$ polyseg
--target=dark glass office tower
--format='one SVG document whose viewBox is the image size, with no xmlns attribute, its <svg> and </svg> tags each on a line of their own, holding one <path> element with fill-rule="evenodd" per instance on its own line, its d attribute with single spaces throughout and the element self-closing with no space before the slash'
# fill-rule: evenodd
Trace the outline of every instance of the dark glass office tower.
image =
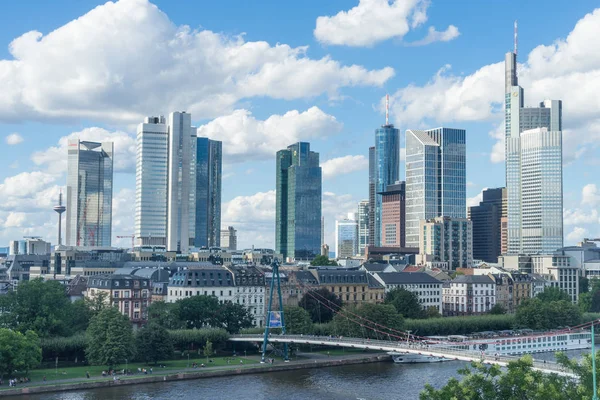
<svg viewBox="0 0 600 400">
<path fill-rule="evenodd" d="M 222 167 L 222 142 L 213 140 L 203 137 L 197 137 L 196 162 L 196 202 L 195 225 L 195 247 L 220 247 L 221 220 L 221 189 Z"/>
<path fill-rule="evenodd" d="M 468 212 L 468 218 L 472 221 L 473 237 L 473 258 L 479 260 L 496 263 L 501 252 L 502 233 L 501 222 L 503 215 L 503 208 L 505 204 L 507 192 L 505 188 L 484 189 L 481 203 L 477 206 L 469 207 Z"/>
<path fill-rule="evenodd" d="M 391 124 L 386 124 L 375 130 L 374 167 L 374 175 L 375 193 L 385 192 L 388 186 L 399 180 L 400 156 L 399 141 L 400 143 L 399 131 Z M 380 195 L 375 194 L 374 223 L 374 246 L 381 246 L 381 229 L 382 199 Z"/>
<path fill-rule="evenodd" d="M 299 142 L 277 152 L 276 165 L 276 251 L 288 259 L 309 260 L 320 254 L 321 236 L 321 216 L 322 176 L 318 153 L 310 151 L 310 143 Z"/>
</svg>

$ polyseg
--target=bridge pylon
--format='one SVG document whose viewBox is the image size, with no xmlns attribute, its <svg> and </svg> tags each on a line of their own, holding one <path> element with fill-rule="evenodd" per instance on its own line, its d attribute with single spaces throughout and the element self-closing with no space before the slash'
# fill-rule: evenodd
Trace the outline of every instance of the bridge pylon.
<svg viewBox="0 0 600 400">
<path fill-rule="evenodd" d="M 286 333 L 281 289 L 279 267 L 279 262 L 276 258 L 271 264 L 272 272 L 272 276 L 270 286 L 270 290 L 268 306 L 268 311 L 266 315 L 266 320 L 261 359 L 261 363 L 265 363 L 265 360 L 269 336 L 269 332 L 270 328 L 281 328 L 281 335 L 285 335 Z M 277 288 L 279 304 L 279 311 L 273 311 L 272 308 L 275 281 L 277 284 Z M 284 342 L 284 362 L 289 362 L 288 353 L 288 344 Z"/>
</svg>

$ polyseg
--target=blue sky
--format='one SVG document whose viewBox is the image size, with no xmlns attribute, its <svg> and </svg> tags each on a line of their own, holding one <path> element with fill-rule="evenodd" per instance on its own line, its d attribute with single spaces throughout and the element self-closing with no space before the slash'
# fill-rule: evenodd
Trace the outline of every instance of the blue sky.
<svg viewBox="0 0 600 400">
<path fill-rule="evenodd" d="M 595 1 L 580 0 L 563 7 L 556 1 L 501 2 L 421 0 L 343 0 L 291 2 L 271 1 L 251 2 L 229 0 L 210 2 L 123 0 L 111 3 L 86 0 L 49 2 L 38 0 L 6 4 L 0 29 L 0 77 L 4 87 L 0 94 L 0 137 L 5 143 L 0 171 L 0 245 L 23 235 L 38 235 L 56 241 L 56 218 L 51 209 L 65 180 L 67 136 L 116 141 L 113 236 L 132 234 L 135 191 L 135 128 L 144 116 L 187 110 L 204 135 L 224 141 L 223 224 L 236 226 L 240 244 L 274 247 L 274 152 L 296 140 L 306 140 L 321 156 L 327 243 L 333 244 L 334 221 L 356 208 L 356 203 L 367 196 L 367 156 L 374 129 L 384 122 L 383 100 L 387 92 L 391 97 L 391 121 L 403 132 L 411 128 L 446 126 L 467 129 L 467 193 L 473 203 L 483 188 L 504 186 L 502 143 L 503 56 L 513 45 L 513 20 L 519 20 L 519 73 L 528 106 L 549 97 L 564 100 L 564 173 L 565 243 L 574 243 L 583 237 L 600 236 L 600 95 L 600 55 L 596 48 L 600 29 L 600 12 Z"/>
</svg>

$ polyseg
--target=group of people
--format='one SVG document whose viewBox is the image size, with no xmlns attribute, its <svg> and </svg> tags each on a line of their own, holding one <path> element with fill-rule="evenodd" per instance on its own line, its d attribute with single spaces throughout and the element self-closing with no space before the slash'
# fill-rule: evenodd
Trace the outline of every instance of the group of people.
<svg viewBox="0 0 600 400">
<path fill-rule="evenodd" d="M 9 379 L 9 387 L 16 387 L 18 383 L 19 384 L 28 383 L 31 381 L 30 378 L 26 377 L 22 377 L 18 379 L 17 378 L 11 379 Z M 4 384 L 3 383 L 3 382 L 0 378 L 0 385 Z"/>
</svg>

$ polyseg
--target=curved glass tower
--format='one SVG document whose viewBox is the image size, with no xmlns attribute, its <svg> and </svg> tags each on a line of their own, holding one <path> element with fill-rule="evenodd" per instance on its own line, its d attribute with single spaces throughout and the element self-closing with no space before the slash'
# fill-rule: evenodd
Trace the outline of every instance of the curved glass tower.
<svg viewBox="0 0 600 400">
<path fill-rule="evenodd" d="M 400 143 L 399 132 L 392 124 L 387 124 L 375 130 L 374 163 L 374 177 L 375 193 L 385 192 L 388 185 L 392 184 L 399 180 L 400 156 L 399 141 Z M 380 195 L 375 195 L 374 208 L 374 246 L 381 246 L 381 229 L 382 199 Z"/>
</svg>

